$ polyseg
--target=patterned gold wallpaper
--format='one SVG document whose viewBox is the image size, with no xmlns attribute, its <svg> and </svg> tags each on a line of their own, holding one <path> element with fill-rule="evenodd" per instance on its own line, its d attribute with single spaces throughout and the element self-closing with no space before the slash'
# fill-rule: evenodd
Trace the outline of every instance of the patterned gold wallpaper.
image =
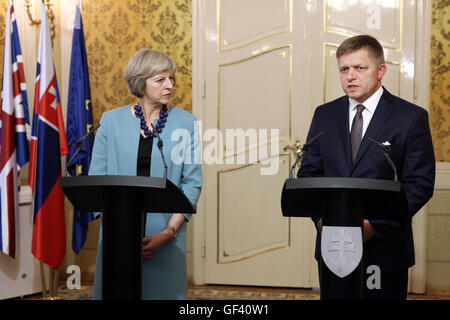
<svg viewBox="0 0 450 320">
<path fill-rule="evenodd" d="M 430 70 L 431 74 L 430 81 L 430 116 L 431 128 L 436 157 L 436 161 L 441 162 L 450 162 L 450 0 L 433 0 L 432 3 L 431 51 L 431 63 Z"/>
<path fill-rule="evenodd" d="M 82 11 L 91 85 L 92 102 L 94 111 L 94 121 L 98 122 L 103 112 L 123 105 L 136 102 L 137 98 L 129 94 L 123 74 L 126 65 L 133 54 L 141 48 L 151 48 L 167 52 L 173 59 L 177 66 L 177 83 L 172 104 L 190 111 L 192 110 L 192 78 L 191 74 L 192 56 L 191 0 L 130 0 L 126 1 L 106 0 L 83 0 Z"/>
</svg>

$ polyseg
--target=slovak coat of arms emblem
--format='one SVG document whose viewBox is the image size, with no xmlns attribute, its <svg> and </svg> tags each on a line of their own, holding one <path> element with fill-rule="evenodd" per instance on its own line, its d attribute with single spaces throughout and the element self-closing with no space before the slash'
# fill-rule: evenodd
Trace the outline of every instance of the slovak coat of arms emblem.
<svg viewBox="0 0 450 320">
<path fill-rule="evenodd" d="M 362 232 L 360 227 L 351 227 L 323 226 L 321 237 L 321 250 L 322 258 L 326 265 L 333 273 L 341 278 L 345 277 L 355 270 L 361 260 L 363 247 L 362 240 Z"/>
</svg>

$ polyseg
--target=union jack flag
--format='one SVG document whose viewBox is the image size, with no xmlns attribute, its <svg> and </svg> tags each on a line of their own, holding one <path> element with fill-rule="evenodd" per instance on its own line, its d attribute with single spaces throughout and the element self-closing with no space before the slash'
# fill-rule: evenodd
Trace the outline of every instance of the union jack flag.
<svg viewBox="0 0 450 320">
<path fill-rule="evenodd" d="M 18 173 L 23 166 L 29 161 L 29 150 L 30 130 L 26 86 L 18 30 L 14 12 L 14 8 L 11 3 L 8 8 L 7 15 L 4 52 L 2 94 L 0 161 L 0 191 L 1 207 L 0 211 L 1 215 L 0 224 L 0 250 L 11 257 L 15 258 L 15 244 L 16 232 L 15 219 L 18 209 L 18 190 L 19 186 L 18 177 Z"/>
<path fill-rule="evenodd" d="M 64 207 L 64 194 L 59 185 L 61 174 L 61 157 L 68 153 L 67 141 L 65 132 L 57 82 L 53 61 L 49 24 L 44 4 L 41 2 L 41 24 L 38 53 L 36 77 L 34 106 L 31 144 L 29 176 L 29 183 L 34 192 L 34 211 L 32 245 L 32 253 L 39 260 L 57 270 L 63 261 L 66 253 L 65 216 Z"/>
</svg>

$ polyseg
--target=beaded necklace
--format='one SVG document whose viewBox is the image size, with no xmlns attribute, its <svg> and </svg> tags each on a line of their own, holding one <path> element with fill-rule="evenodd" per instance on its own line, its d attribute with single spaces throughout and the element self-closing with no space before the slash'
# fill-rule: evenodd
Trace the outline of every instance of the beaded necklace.
<svg viewBox="0 0 450 320">
<path fill-rule="evenodd" d="M 140 120 L 140 126 L 146 136 L 151 136 L 149 137 L 156 138 L 156 134 L 150 130 L 146 123 L 146 121 L 143 113 L 142 108 L 139 104 L 135 104 L 137 105 L 134 105 L 135 116 L 139 118 Z M 168 114 L 168 110 L 167 105 L 163 105 L 163 107 L 159 114 L 159 118 L 156 125 L 156 129 L 159 134 L 161 134 L 162 130 L 165 126 L 165 124 L 167 121 Z"/>
</svg>

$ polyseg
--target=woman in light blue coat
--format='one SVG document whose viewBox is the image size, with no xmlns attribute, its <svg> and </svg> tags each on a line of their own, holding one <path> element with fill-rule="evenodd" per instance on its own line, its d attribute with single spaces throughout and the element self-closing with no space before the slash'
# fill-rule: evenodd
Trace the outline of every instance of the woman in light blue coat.
<svg viewBox="0 0 450 320">
<path fill-rule="evenodd" d="M 168 179 L 180 188 L 194 206 L 197 204 L 202 185 L 201 154 L 198 131 L 195 117 L 188 112 L 169 104 L 175 82 L 175 64 L 169 56 L 156 50 L 142 49 L 134 54 L 126 68 L 125 75 L 131 93 L 139 98 L 139 102 L 135 105 L 124 106 L 104 113 L 100 121 L 101 125 L 96 135 L 89 175 L 135 175 L 157 177 L 163 177 L 164 169 L 162 158 L 157 146 L 157 140 L 150 124 L 153 123 L 164 143 L 163 151 L 168 167 Z M 186 248 L 186 223 L 190 219 L 190 214 L 178 214 L 148 213 L 146 219 L 145 234 L 143 240 L 143 285 L 142 299 L 187 299 Z M 102 242 L 102 226 L 100 230 L 93 294 L 93 299 L 101 299 Z"/>
</svg>

